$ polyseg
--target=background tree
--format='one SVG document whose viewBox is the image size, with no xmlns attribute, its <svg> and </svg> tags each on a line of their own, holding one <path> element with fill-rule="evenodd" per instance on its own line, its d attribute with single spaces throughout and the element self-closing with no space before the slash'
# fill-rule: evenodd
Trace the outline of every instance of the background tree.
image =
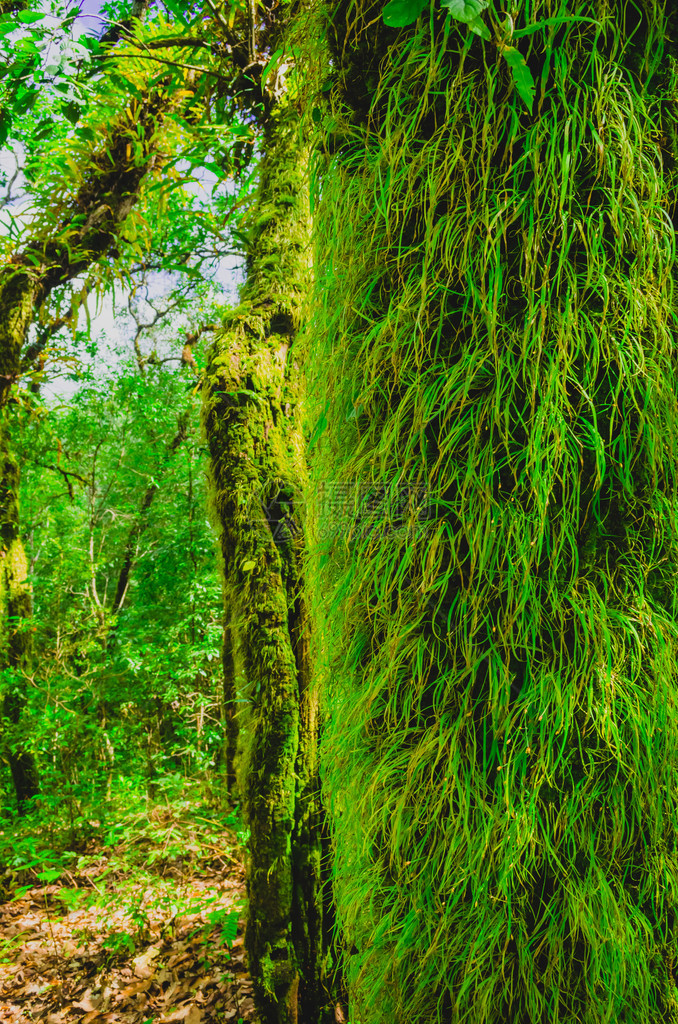
<svg viewBox="0 0 678 1024">
<path fill-rule="evenodd" d="M 283 41 L 288 15 L 274 5 L 233 7 L 228 15 L 209 5 L 184 11 L 169 5 L 177 20 L 170 25 L 152 4 L 144 28 L 124 17 L 103 36 L 78 80 L 85 96 L 87 83 L 101 73 L 131 105 L 144 102 L 148 86 L 170 103 L 157 136 L 159 173 L 152 183 L 144 177 L 148 153 L 130 138 L 116 155 L 140 170 L 139 189 L 122 191 L 138 215 L 123 227 L 115 218 L 100 246 L 84 235 L 95 222 L 89 209 L 79 218 L 80 193 L 71 189 L 64 218 L 56 217 L 46 175 L 36 177 L 31 191 L 42 200 L 43 248 L 55 226 L 69 243 L 49 257 L 56 270 L 52 291 L 64 290 L 54 316 L 44 315 L 29 355 L 40 359 L 49 340 L 64 327 L 69 281 L 85 273 L 97 280 L 97 256 L 102 276 L 144 274 L 157 268 L 196 273 L 196 231 L 180 202 L 175 204 L 169 172 L 181 157 L 219 176 L 235 175 L 241 184 L 236 199 L 222 207 L 223 218 L 239 218 L 236 236 L 248 258 L 248 278 L 239 307 L 228 319 L 211 356 L 206 385 L 206 422 L 217 484 L 216 504 L 222 530 L 230 634 L 223 658 L 241 659 L 245 674 L 239 690 L 230 689 L 228 710 L 245 697 L 239 778 L 250 833 L 248 949 L 261 1012 L 267 1020 L 318 1020 L 326 1011 L 320 980 L 321 964 L 316 699 L 310 679 L 300 563 L 303 534 L 298 496 L 303 475 L 299 358 L 290 348 L 300 320 L 300 302 L 309 278 L 307 243 L 309 216 L 306 182 L 307 141 L 298 124 L 303 105 L 300 76 L 293 71 L 295 44 Z M 76 469 L 89 496 L 88 660 L 105 678 L 122 639 L 128 588 L 142 568 L 138 557 L 161 484 L 155 474 L 148 478 L 135 514 L 125 512 L 127 533 L 114 558 L 97 553 L 101 538 L 116 533 L 107 521 L 109 498 L 99 481 L 99 447 L 92 441 L 89 467 Z M 105 155 L 100 126 L 84 134 L 78 121 L 74 138 L 67 132 L 62 144 L 65 162 L 87 167 L 92 146 Z M 243 461 L 242 434 L 233 428 L 233 397 L 246 406 L 257 470 Z M 263 155 L 256 194 L 250 196 L 244 175 L 258 138 Z M 211 325 L 201 317 L 187 337 L 183 361 L 191 366 L 193 340 Z M 137 366 L 144 375 L 158 358 L 137 348 Z M 247 507 L 234 510 L 232 485 L 245 474 L 248 486 L 236 491 Z M 163 441 L 166 457 L 183 445 L 181 431 Z M 204 239 L 220 238 L 214 218 L 207 218 Z M 132 72 L 149 64 L 158 74 L 134 79 Z M 90 117 L 101 116 L 101 100 L 90 96 Z M 36 302 L 21 307 L 28 325 Z M 107 218 L 108 204 L 99 200 L 94 209 Z M 232 145 L 217 144 L 227 128 Z M 95 655 L 96 644 L 106 649 L 101 662 Z M 244 571 L 248 585 L 242 593 L 238 589 Z M 57 474 L 65 467 L 52 458 Z M 110 710 L 98 714 L 110 722 Z"/>
<path fill-rule="evenodd" d="M 257 192 L 238 229 L 247 251 L 247 279 L 241 290 L 240 303 L 228 314 L 212 348 L 206 373 L 204 419 L 211 459 L 215 506 L 223 556 L 227 629 L 224 650 L 225 693 L 227 698 L 227 770 L 244 802 L 245 817 L 251 832 L 248 863 L 249 909 L 246 942 L 259 1015 L 268 1024 L 330 1019 L 329 994 L 322 987 L 323 950 L 321 871 L 321 814 L 317 768 L 317 696 L 308 655 L 309 636 L 301 562 L 304 540 L 302 489 L 305 478 L 304 436 L 302 431 L 303 357 L 296 342 L 309 276 L 308 116 L 304 117 L 300 72 L 293 64 L 294 47 L 273 7 L 261 6 L 262 34 L 270 50 L 282 43 L 283 61 L 258 89 L 259 107 L 254 108 L 263 127 Z"/>
<path fill-rule="evenodd" d="M 29 676 L 25 741 L 45 782 L 41 803 L 56 815 L 67 809 L 77 833 L 94 814 L 100 821 L 116 809 L 106 802 L 141 784 L 152 796 L 159 785 L 175 784 L 178 776 L 207 775 L 217 790 L 221 740 L 218 675 L 221 637 L 220 584 L 206 509 L 205 457 L 199 433 L 199 407 L 193 371 L 155 367 L 142 378 L 135 363 L 117 366 L 103 379 L 84 383 L 62 409 L 27 409 L 17 424 L 16 445 L 23 466 L 22 499 L 26 548 L 35 604 L 30 624 L 38 657 Z"/>
<path fill-rule="evenodd" d="M 195 85 L 201 66 L 153 56 L 152 68 L 162 64 L 160 74 L 150 75 L 145 49 L 167 50 L 174 57 L 177 39 L 161 35 L 167 28 L 161 16 L 149 27 L 153 44 L 139 46 L 134 32 L 142 32 L 138 18 L 147 5 L 138 3 L 131 8 L 132 19 L 123 20 L 95 46 L 97 61 L 93 71 L 88 48 L 70 42 L 69 54 L 76 45 L 88 58 L 86 70 L 71 67 L 63 55 L 58 65 L 48 65 L 44 74 L 58 70 L 56 89 L 67 88 L 68 102 L 47 99 L 25 81 L 40 63 L 46 45 L 57 45 L 43 26 L 44 13 L 27 11 L 21 23 L 40 26 L 20 41 L 19 52 L 30 55 L 18 65 L 16 81 L 3 87 L 10 115 L 2 128 L 6 138 L 29 119 L 27 172 L 36 213 L 6 247 L 5 264 L 0 276 L 0 407 L 2 411 L 3 480 L 0 519 L 3 524 L 4 663 L 8 670 L 4 712 L 8 728 L 4 752 L 11 763 L 19 807 L 36 793 L 37 776 L 28 756 L 18 745 L 23 697 L 21 681 L 30 663 L 29 631 L 19 625 L 31 612 L 20 526 L 18 500 L 18 466 L 12 444 L 10 402 L 20 375 L 43 369 L 48 341 L 61 326 L 76 319 L 77 311 L 94 288 L 100 291 L 126 269 L 128 280 L 134 255 L 146 271 L 143 243 L 150 244 L 153 233 L 137 205 L 145 192 L 145 212 L 154 219 L 166 207 L 168 193 L 177 183 L 171 162 L 164 181 L 156 181 L 153 194 L 153 177 L 181 148 L 202 151 L 213 144 L 214 132 L 195 129 L 186 147 L 187 123 L 196 119 L 211 69 L 205 66 L 205 80 Z M 171 265 L 188 233 L 181 231 L 163 266 Z M 180 268 L 195 271 L 184 248 Z M 51 122 L 59 109 L 62 117 L 55 132 Z M 124 80 L 117 72 L 118 61 L 126 68 Z M 78 288 L 68 286 L 86 273 Z M 37 318 L 38 330 L 31 336 L 30 327 Z M 61 28 L 68 28 L 73 17 L 67 16 Z M 62 127 L 77 121 L 74 131 Z M 6 17 L 7 27 L 16 24 Z"/>
<path fill-rule="evenodd" d="M 322 760 L 335 841 L 335 888 L 354 1018 L 376 1022 L 668 1021 L 675 1018 L 676 769 L 678 761 L 676 702 L 676 479 L 678 424 L 673 296 L 675 183 L 675 61 L 663 3 L 574 3 L 568 12 L 549 3 L 515 4 L 509 16 L 484 1 L 438 7 L 398 1 L 385 8 L 368 1 L 327 7 L 333 79 L 316 239 L 316 296 L 311 318 L 317 435 L 312 477 L 317 535 L 309 571 L 318 665 L 327 718 Z"/>
</svg>

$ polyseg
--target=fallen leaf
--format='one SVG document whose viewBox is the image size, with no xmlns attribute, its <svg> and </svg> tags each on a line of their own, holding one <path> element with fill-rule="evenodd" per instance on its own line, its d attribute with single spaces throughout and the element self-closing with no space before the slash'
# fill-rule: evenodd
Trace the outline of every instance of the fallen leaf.
<svg viewBox="0 0 678 1024">
<path fill-rule="evenodd" d="M 152 983 L 150 978 L 145 979 L 131 984 L 122 989 L 118 995 L 118 1001 L 127 1000 L 147 990 Z"/>
<path fill-rule="evenodd" d="M 145 953 L 135 958 L 133 962 L 134 966 L 134 972 L 139 978 L 150 978 L 154 971 L 153 965 L 160 953 L 159 947 L 150 946 Z"/>
<path fill-rule="evenodd" d="M 193 1004 L 187 1004 L 175 1011 L 171 1014 L 162 1018 L 163 1022 L 183 1022 L 183 1024 L 201 1024 L 203 1018 L 203 1014 L 201 1010 Z"/>
<path fill-rule="evenodd" d="M 92 989 L 90 988 L 85 991 L 80 1000 L 72 1003 L 72 1007 L 81 1009 L 89 1012 L 94 1011 L 98 1011 L 98 1005 L 92 1001 Z"/>
</svg>

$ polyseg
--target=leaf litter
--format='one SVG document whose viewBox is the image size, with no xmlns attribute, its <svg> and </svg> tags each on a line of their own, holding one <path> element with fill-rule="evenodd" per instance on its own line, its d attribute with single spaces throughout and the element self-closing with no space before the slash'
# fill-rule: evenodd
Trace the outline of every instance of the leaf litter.
<svg viewBox="0 0 678 1024">
<path fill-rule="evenodd" d="M 124 840 L 106 848 L 99 839 L 91 840 L 70 870 L 31 872 L 33 884 L 14 887 L 14 897 L 0 906 L 0 1024 L 26 1024 L 35 1020 L 48 1024 L 223 1024 L 257 1024 L 243 944 L 245 885 L 242 851 L 235 833 L 217 821 L 200 820 L 157 806 L 133 836 L 128 822 Z"/>
</svg>

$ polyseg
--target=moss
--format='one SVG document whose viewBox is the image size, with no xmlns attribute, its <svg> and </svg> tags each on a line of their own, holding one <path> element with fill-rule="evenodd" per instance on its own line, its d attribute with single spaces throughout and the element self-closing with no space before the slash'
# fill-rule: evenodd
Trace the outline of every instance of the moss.
<svg viewBox="0 0 678 1024">
<path fill-rule="evenodd" d="M 2 711 L 9 728 L 2 738 L 2 752 L 10 767 L 15 789 L 19 813 L 23 813 L 27 801 L 38 793 L 38 776 L 33 755 L 17 744 L 15 737 L 26 733 L 21 721 L 26 701 L 25 687 L 26 673 L 30 668 L 32 649 L 32 634 L 26 623 L 32 612 L 32 597 L 28 579 L 28 564 L 20 533 L 19 508 L 19 467 L 11 452 L 8 408 L 0 409 L 0 667 L 10 673 L 11 683 L 4 697 Z"/>
<path fill-rule="evenodd" d="M 304 447 L 301 423 L 302 381 L 293 351 L 309 274 L 309 207 L 306 174 L 308 147 L 293 106 L 282 103 L 267 125 L 257 196 L 243 230 L 249 240 L 247 281 L 241 289 L 240 302 L 226 317 L 212 349 L 206 372 L 203 415 L 211 462 L 212 502 L 223 555 L 225 599 L 230 633 L 229 672 L 238 709 L 237 783 L 251 835 L 248 858 L 249 909 L 246 941 L 259 1015 L 268 1023 L 318 1019 L 322 997 L 320 991 L 318 860 L 319 830 L 315 704 L 308 666 L 307 620 L 300 599 L 303 526 Z"/>
<path fill-rule="evenodd" d="M 222 668 L 223 678 L 221 699 L 222 719 L 224 733 L 223 750 L 223 782 L 226 792 L 231 795 L 233 799 L 238 799 L 236 784 L 235 764 L 238 740 L 237 709 L 237 694 L 235 668 L 233 653 L 233 644 L 234 640 L 231 625 L 229 611 L 226 607 L 224 614 L 224 623 L 222 653 Z"/>
<path fill-rule="evenodd" d="M 34 300 L 36 287 L 28 270 L 20 261 L 5 267 L 0 277 L 0 406 L 6 403 L 11 385 L 17 378 L 20 371 L 21 352 L 32 317 Z"/>
</svg>

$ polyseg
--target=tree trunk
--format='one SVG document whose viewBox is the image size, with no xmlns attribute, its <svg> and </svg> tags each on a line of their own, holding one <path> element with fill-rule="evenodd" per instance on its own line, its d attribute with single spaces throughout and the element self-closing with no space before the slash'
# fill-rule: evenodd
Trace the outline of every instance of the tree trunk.
<svg viewBox="0 0 678 1024">
<path fill-rule="evenodd" d="M 223 687 L 221 706 L 222 724 L 224 732 L 222 754 L 223 784 L 227 793 L 233 798 L 240 799 L 236 787 L 235 765 L 238 741 L 237 694 L 233 645 L 235 640 L 231 626 L 229 607 L 225 607 L 222 647 L 222 665 Z"/>
<path fill-rule="evenodd" d="M 27 561 L 19 531 L 18 487 L 19 469 L 6 443 L 6 409 L 0 409 L 2 439 L 2 473 L 1 482 L 5 493 L 0 504 L 3 519 L 0 523 L 0 639 L 2 658 L 6 666 L 2 713 L 8 725 L 3 741 L 3 752 L 9 764 L 15 791 L 18 812 L 23 815 L 28 800 L 37 795 L 39 788 L 38 774 L 34 757 L 25 744 L 27 728 L 22 716 L 26 702 L 25 673 L 30 669 L 31 637 L 29 622 L 32 601 L 28 578 Z"/>
<path fill-rule="evenodd" d="M 300 366 L 295 337 L 299 325 L 301 301 L 309 279 L 309 203 L 306 181 L 308 145 L 300 133 L 298 113 L 289 100 L 281 100 L 267 124 L 257 197 L 250 214 L 248 273 L 239 305 L 228 315 L 212 349 L 206 374 L 204 419 L 211 459 L 214 503 L 223 556 L 229 649 L 225 654 L 230 752 L 233 748 L 234 713 L 238 707 L 239 741 L 236 772 L 250 836 L 248 874 L 249 911 L 246 941 L 257 1006 L 263 1024 L 313 1024 L 320 1019 L 322 1002 L 320 987 L 319 809 L 316 755 L 317 695 L 310 674 L 302 567 L 303 510 L 300 502 L 305 472 L 300 416 Z"/>
<path fill-rule="evenodd" d="M 25 745 L 26 727 L 22 715 L 26 702 L 24 673 L 29 667 L 31 643 L 27 620 L 31 613 L 31 594 L 27 579 L 28 567 L 19 527 L 19 467 L 10 443 L 10 411 L 7 405 L 9 388 L 17 373 L 22 342 L 32 315 L 33 289 L 29 280 L 21 273 L 12 274 L 11 264 L 4 281 L 0 283 L 0 664 L 7 671 L 1 710 L 8 725 L 2 740 L 3 753 L 9 763 L 19 814 L 25 813 L 27 801 L 38 794 L 39 782 L 35 759 Z"/>
<path fill-rule="evenodd" d="M 351 997 L 350 1018 L 366 1024 L 515 1024 L 676 1021 L 678 753 L 678 378 L 673 302 L 675 181 L 662 166 L 660 146 L 676 138 L 674 66 L 665 49 L 662 4 L 574 2 L 566 15 L 549 2 L 513 5 L 510 18 L 490 7 L 475 25 L 487 41 L 435 7 L 402 31 L 384 27 L 380 2 L 332 4 L 333 107 L 318 217 L 311 381 L 318 425 L 312 470 L 312 612 L 318 675 L 327 713 L 321 756 L 335 843 L 335 886 Z"/>
</svg>

